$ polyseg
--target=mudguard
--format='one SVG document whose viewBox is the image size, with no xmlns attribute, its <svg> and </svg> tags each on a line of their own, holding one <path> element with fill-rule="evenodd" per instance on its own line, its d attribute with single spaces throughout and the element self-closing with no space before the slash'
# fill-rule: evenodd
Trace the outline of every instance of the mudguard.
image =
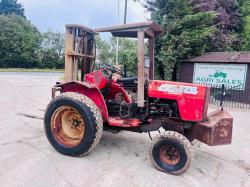
<svg viewBox="0 0 250 187">
<path fill-rule="evenodd" d="M 75 82 L 70 82 L 59 84 L 57 84 L 53 90 L 58 90 L 59 87 L 61 93 L 70 92 L 74 92 L 82 94 L 90 98 L 96 105 L 99 109 L 102 116 L 104 122 L 107 122 L 108 120 L 108 112 L 106 104 L 104 99 L 99 89 L 96 88 L 95 85 L 87 83 L 88 82 L 83 82 L 73 81 Z"/>
</svg>

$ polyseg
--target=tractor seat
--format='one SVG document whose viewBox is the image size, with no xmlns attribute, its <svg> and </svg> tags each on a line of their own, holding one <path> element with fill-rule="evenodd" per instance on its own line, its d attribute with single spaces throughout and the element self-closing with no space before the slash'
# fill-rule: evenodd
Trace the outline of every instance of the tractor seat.
<svg viewBox="0 0 250 187">
<path fill-rule="evenodd" d="M 135 89 L 137 88 L 137 79 L 138 81 L 137 77 L 132 77 L 134 78 L 122 78 L 117 80 L 117 83 L 124 87 L 124 88 L 128 88 Z"/>
<path fill-rule="evenodd" d="M 120 84 L 132 84 L 137 83 L 137 77 L 132 77 L 134 78 L 122 78 L 117 80 L 117 83 Z"/>
</svg>

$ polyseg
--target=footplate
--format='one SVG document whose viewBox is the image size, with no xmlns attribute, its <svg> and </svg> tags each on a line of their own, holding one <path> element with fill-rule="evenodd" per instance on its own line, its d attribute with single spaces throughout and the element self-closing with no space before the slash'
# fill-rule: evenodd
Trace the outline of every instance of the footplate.
<svg viewBox="0 0 250 187">
<path fill-rule="evenodd" d="M 232 140 L 233 120 L 232 116 L 227 112 L 225 111 L 218 111 L 211 113 L 208 117 L 208 121 L 203 123 L 199 123 L 195 124 L 193 128 L 192 133 L 193 138 L 198 140 L 210 146 L 215 146 L 222 145 L 231 144 Z"/>
</svg>

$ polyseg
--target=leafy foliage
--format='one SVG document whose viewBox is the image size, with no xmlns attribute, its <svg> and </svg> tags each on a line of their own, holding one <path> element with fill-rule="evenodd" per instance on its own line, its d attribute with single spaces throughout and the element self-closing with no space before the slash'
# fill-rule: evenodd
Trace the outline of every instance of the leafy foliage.
<svg viewBox="0 0 250 187">
<path fill-rule="evenodd" d="M 250 49 L 250 0 L 239 0 L 241 15 L 242 13 L 242 22 L 241 26 L 242 32 L 241 34 L 243 39 L 242 44 L 241 50 L 249 51 Z"/>
<path fill-rule="evenodd" d="M 217 30 L 214 22 L 217 16 L 215 12 L 204 12 L 193 13 L 193 7 L 189 0 L 148 0 L 146 6 L 150 12 L 151 11 L 153 20 L 158 23 L 163 27 L 164 31 L 164 35 L 157 40 L 156 45 L 156 64 L 158 71 L 158 78 L 169 80 L 175 79 L 176 81 L 179 67 L 179 60 L 187 58 L 193 56 L 202 54 L 210 48 L 210 44 L 209 42 L 214 36 Z"/>
<path fill-rule="evenodd" d="M 40 68 L 63 68 L 64 66 L 64 34 L 59 33 L 51 31 L 47 31 L 47 32 L 41 34 L 42 39 L 41 48 L 39 53 L 40 57 L 40 61 L 39 64 Z"/>
<path fill-rule="evenodd" d="M 236 0 L 192 0 L 192 3 L 194 7 L 194 12 L 201 12 L 214 11 L 218 13 L 218 15 L 216 19 L 216 27 L 218 28 L 216 33 L 211 42 L 211 50 L 216 51 L 220 51 L 236 49 L 239 44 L 239 34 L 240 24 L 240 17 L 239 6 Z"/>
<path fill-rule="evenodd" d="M 172 80 L 177 80 L 180 60 L 201 54 L 205 52 L 213 51 L 236 50 L 240 49 L 245 50 L 250 50 L 250 0 L 151 0 L 145 0 L 147 9 L 151 12 L 153 20 L 161 25 L 164 29 L 164 34 L 156 41 L 156 62 L 158 78 Z M 30 22 L 26 20 L 23 6 L 15 0 L 0 0 L 0 67 L 16 67 L 31 68 L 35 67 L 44 68 L 63 68 L 64 62 L 64 34 L 49 31 L 41 34 Z M 135 40 L 124 39 L 120 39 L 119 44 L 119 64 L 126 65 L 128 69 L 132 69 L 134 74 L 136 73 L 137 55 L 137 44 Z M 116 38 L 112 38 L 108 41 L 97 38 L 98 58 L 99 62 L 111 63 L 115 64 L 116 58 Z"/>
<path fill-rule="evenodd" d="M 15 14 L 20 16 L 25 17 L 24 10 L 23 6 L 19 3 L 17 3 L 17 0 L 1 0 L 0 3 L 0 14 L 2 15 L 6 15 Z"/>
<path fill-rule="evenodd" d="M 136 71 L 137 59 L 137 44 L 136 40 L 128 39 L 124 38 L 119 40 L 119 64 L 127 67 L 130 73 L 130 75 L 135 75 Z M 110 63 L 115 64 L 116 60 L 116 54 L 117 42 L 116 38 L 112 37 L 109 41 L 105 40 L 102 40 L 99 36 L 97 39 L 97 47 L 98 53 L 97 58 L 100 64 L 101 63 Z"/>
<path fill-rule="evenodd" d="M 56 33 L 51 31 L 46 32 L 41 34 L 31 23 L 24 18 L 13 14 L 8 16 L 0 16 L 0 67 L 3 68 L 64 68 L 64 35 L 60 33 Z"/>
<path fill-rule="evenodd" d="M 112 47 L 110 43 L 110 42 L 107 41 L 102 39 L 98 36 L 96 37 L 97 51 L 97 59 L 99 62 L 100 63 L 111 63 L 110 60 L 112 60 L 113 56 L 111 48 Z"/>
<path fill-rule="evenodd" d="M 40 34 L 36 28 L 28 21 L 24 18 L 16 15 L 2 16 L 0 14 L 0 67 L 27 68 L 34 67 L 38 65 L 38 61 L 37 59 L 38 55 L 38 51 L 40 43 Z"/>
<path fill-rule="evenodd" d="M 41 34 L 34 25 L 31 24 L 31 22 L 27 21 L 24 15 L 24 10 L 21 4 L 20 4 L 15 0 L 1 0 L 0 3 L 0 67 L 7 68 L 11 67 L 12 68 L 63 68 L 64 64 L 64 35 L 60 33 L 56 33 L 51 31 L 46 32 Z"/>
<path fill-rule="evenodd" d="M 137 40 L 122 38 L 119 43 L 119 61 L 118 63 L 124 66 L 126 66 L 130 73 L 130 77 L 131 76 L 136 74 L 137 66 Z M 111 61 L 115 62 L 116 44 L 116 38 L 112 37 L 114 38 L 111 38 L 112 52 L 113 60 Z"/>
</svg>

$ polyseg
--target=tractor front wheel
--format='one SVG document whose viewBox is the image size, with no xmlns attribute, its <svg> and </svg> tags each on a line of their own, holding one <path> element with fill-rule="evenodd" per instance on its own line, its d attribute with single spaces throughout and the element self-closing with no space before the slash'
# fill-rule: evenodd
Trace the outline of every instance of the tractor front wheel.
<svg viewBox="0 0 250 187">
<path fill-rule="evenodd" d="M 54 148 L 59 152 L 66 155 L 75 156 L 84 156 L 91 152 L 94 148 L 99 142 L 102 135 L 103 127 L 103 123 L 101 115 L 95 103 L 87 97 L 81 94 L 69 92 L 70 93 L 64 93 L 57 97 L 52 100 L 48 106 L 45 115 L 44 122 L 45 128 L 45 132 L 49 141 Z"/>
<path fill-rule="evenodd" d="M 150 157 L 155 166 L 160 170 L 167 173 L 175 175 L 179 175 L 183 173 L 188 169 L 191 164 L 193 157 L 194 153 L 191 144 L 187 138 L 177 132 L 169 131 L 165 131 L 167 132 L 162 133 L 155 138 L 154 139 L 151 146 L 150 153 Z"/>
</svg>

